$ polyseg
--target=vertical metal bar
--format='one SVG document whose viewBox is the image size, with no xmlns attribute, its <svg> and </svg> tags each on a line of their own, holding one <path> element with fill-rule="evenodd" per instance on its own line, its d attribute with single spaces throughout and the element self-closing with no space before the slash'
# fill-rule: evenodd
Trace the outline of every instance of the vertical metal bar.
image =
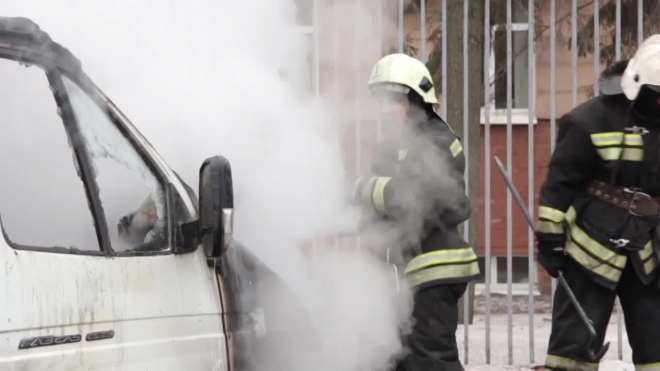
<svg viewBox="0 0 660 371">
<path fill-rule="evenodd" d="M 512 163 L 512 95 L 513 76 L 512 69 L 513 62 L 512 57 L 512 6 L 511 1 L 507 1 L 506 12 L 506 16 L 507 64 L 506 68 L 507 98 L 507 128 L 506 132 L 507 140 L 507 170 L 509 174 L 513 174 Z M 513 336 L 512 329 L 513 325 L 512 310 L 512 236 L 513 232 L 512 213 L 512 196 L 510 190 L 507 193 L 507 304 L 508 334 L 508 364 L 513 365 Z"/>
<path fill-rule="evenodd" d="M 378 51 L 377 55 L 380 58 L 382 52 L 383 40 L 383 19 L 384 15 L 383 8 L 383 0 L 377 0 L 377 17 L 376 21 L 377 45 Z M 382 116 L 379 109 L 377 116 L 377 141 L 380 141 L 382 138 Z"/>
<path fill-rule="evenodd" d="M 638 0 L 637 17 L 637 39 L 638 47 L 642 42 L 644 37 L 643 22 L 643 0 Z"/>
<path fill-rule="evenodd" d="M 333 15 L 333 78 L 333 83 L 335 106 L 335 116 L 337 128 L 337 142 L 339 150 L 343 150 L 343 133 L 344 133 L 342 112 L 341 105 L 339 76 L 340 76 L 340 63 L 339 41 L 341 36 L 340 33 L 340 21 L 342 14 L 340 7 L 334 4 Z M 339 254 L 340 242 L 339 234 L 337 233 L 334 240 L 334 247 L 335 253 Z"/>
<path fill-rule="evenodd" d="M 399 0 L 398 5 L 398 52 L 403 54 L 404 50 L 404 44 L 405 40 L 404 35 L 404 0 Z"/>
<path fill-rule="evenodd" d="M 598 82 L 600 73 L 600 8 L 600 0 L 594 0 L 594 97 L 599 95 L 599 86 Z"/>
<path fill-rule="evenodd" d="M 491 41 L 490 37 L 491 33 L 490 16 L 490 0 L 484 0 L 484 70 L 483 74 L 484 78 L 484 95 L 485 153 L 484 157 L 485 161 L 485 206 L 484 227 L 485 231 L 484 235 L 485 241 L 485 300 L 486 304 L 485 323 L 485 361 L 489 366 L 491 355 L 490 330 L 491 312 L 491 298 L 490 294 L 491 276 L 491 268 L 490 264 L 491 254 L 491 158 L 490 95 L 490 59 Z"/>
<path fill-rule="evenodd" d="M 556 138 L 556 0 L 550 0 L 550 143 L 551 153 L 554 153 Z M 558 282 L 553 278 L 551 281 L 551 301 L 554 305 L 554 296 Z"/>
<path fill-rule="evenodd" d="M 535 46 L 534 39 L 535 35 L 534 0 L 528 0 L 528 38 L 527 42 L 528 54 L 528 207 L 530 215 L 535 215 L 534 208 L 535 199 L 534 184 L 534 166 L 535 162 L 534 149 L 534 130 L 535 92 Z M 529 330 L 529 362 L 533 365 L 535 356 L 534 351 L 534 291 L 535 287 L 534 272 L 535 263 L 534 254 L 534 234 L 532 230 L 528 228 L 528 308 Z"/>
<path fill-rule="evenodd" d="M 441 17 L 442 37 L 441 44 L 442 52 L 442 115 L 443 119 L 447 120 L 447 48 L 448 50 L 447 41 L 447 0 L 442 0 L 442 13 Z"/>
<path fill-rule="evenodd" d="M 355 150 L 355 158 L 356 176 L 360 176 L 362 173 L 361 167 L 362 159 L 362 129 L 361 125 L 362 113 L 360 108 L 361 102 L 362 80 L 361 76 L 360 45 L 359 40 L 361 40 L 363 23 L 359 16 L 360 12 L 360 0 L 354 0 L 354 18 L 355 36 L 353 40 L 354 73 L 355 89 L 355 141 L 356 145 Z M 360 234 L 356 238 L 356 247 L 359 253 L 362 246 Z"/>
<path fill-rule="evenodd" d="M 617 61 L 621 59 L 621 0 L 616 0 L 615 23 L 615 60 Z"/>
<path fill-rule="evenodd" d="M 420 50 L 420 60 L 425 63 L 427 62 L 427 54 L 426 49 L 427 43 L 426 26 L 426 0 L 421 0 L 420 5 L 420 41 L 421 45 Z"/>
<path fill-rule="evenodd" d="M 469 127 L 468 123 L 469 117 L 468 103 L 469 75 L 468 64 L 469 26 L 468 22 L 469 18 L 469 6 L 470 0 L 463 0 L 463 85 L 463 145 L 465 160 L 465 170 L 464 177 L 466 189 L 469 197 L 474 197 L 469 192 L 469 173 L 470 169 L 469 152 Z M 468 289 L 464 295 L 464 359 L 465 364 L 469 364 L 469 309 L 471 301 L 470 298 L 470 290 Z M 470 241 L 470 221 L 468 218 L 463 225 L 463 236 L 465 241 Z"/>
<path fill-rule="evenodd" d="M 572 0 L 571 15 L 571 83 L 572 103 L 572 107 L 575 107 L 577 104 L 577 61 L 577 24 L 578 20 L 577 7 L 577 0 Z"/>
<path fill-rule="evenodd" d="M 317 100 L 320 99 L 320 48 L 319 35 L 320 31 L 319 12 L 319 6 L 318 2 L 321 0 L 312 0 L 312 10 L 313 26 L 312 35 L 313 57 L 313 82 L 315 97 Z"/>
<path fill-rule="evenodd" d="M 621 59 L 621 0 L 616 0 L 615 23 L 615 60 L 618 61 Z M 615 304 L 615 309 L 617 316 L 617 338 L 618 358 L 621 360 L 623 357 L 622 330 L 622 313 L 619 301 L 617 297 Z"/>
</svg>

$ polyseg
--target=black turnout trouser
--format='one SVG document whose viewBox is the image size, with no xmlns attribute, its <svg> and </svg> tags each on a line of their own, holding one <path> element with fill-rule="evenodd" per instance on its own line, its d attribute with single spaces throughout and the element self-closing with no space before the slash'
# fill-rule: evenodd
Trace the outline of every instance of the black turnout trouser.
<svg viewBox="0 0 660 371">
<path fill-rule="evenodd" d="M 578 264 L 569 258 L 564 271 L 564 276 L 587 315 L 593 322 L 597 335 L 593 345 L 595 353 L 603 345 L 606 332 L 612 313 L 617 294 L 623 310 L 628 339 L 633 352 L 633 362 L 637 369 L 660 371 L 660 291 L 656 283 L 643 285 L 629 260 L 615 291 L 609 290 L 591 280 Z M 586 328 L 562 286 L 558 285 L 555 293 L 552 320 L 552 328 L 546 362 L 546 369 L 555 370 L 598 370 L 598 364 L 588 359 L 588 350 L 589 336 Z"/>
<path fill-rule="evenodd" d="M 406 343 L 410 353 L 397 364 L 396 371 L 462 371 L 455 334 L 458 324 L 458 302 L 466 290 L 467 283 L 437 285 L 423 289 L 415 293 L 413 315 L 414 322 L 411 334 L 407 337 Z"/>
</svg>

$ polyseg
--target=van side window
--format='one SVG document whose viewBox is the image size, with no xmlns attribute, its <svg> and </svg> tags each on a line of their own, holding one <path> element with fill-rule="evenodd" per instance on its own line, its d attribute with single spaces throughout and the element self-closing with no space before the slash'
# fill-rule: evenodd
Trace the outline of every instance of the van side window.
<svg viewBox="0 0 660 371">
<path fill-rule="evenodd" d="M 92 214 L 89 208 L 84 185 L 77 172 L 74 155 L 45 73 L 41 68 L 35 66 L 27 67 L 14 61 L 0 59 L 0 136 L 0 222 L 5 240 L 14 246 L 28 248 L 80 250 L 100 252 Z M 3 239 L 0 235 L 0 245 Z"/>
<path fill-rule="evenodd" d="M 91 159 L 99 189 L 101 202 L 107 223 L 112 247 L 115 252 L 140 252 L 168 250 L 168 222 L 164 188 L 131 143 L 120 131 L 111 119 L 105 102 L 95 101 L 74 82 L 63 75 L 64 85 Z"/>
</svg>

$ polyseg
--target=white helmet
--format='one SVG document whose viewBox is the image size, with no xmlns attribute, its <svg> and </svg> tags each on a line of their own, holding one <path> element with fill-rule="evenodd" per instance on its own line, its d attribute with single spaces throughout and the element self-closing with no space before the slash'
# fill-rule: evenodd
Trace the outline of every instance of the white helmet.
<svg viewBox="0 0 660 371">
<path fill-rule="evenodd" d="M 646 39 L 640 46 L 633 57 L 629 62 L 621 78 L 621 88 L 628 99 L 632 101 L 636 99 L 642 86 L 645 85 L 654 90 L 660 91 L 660 34 L 655 34 Z"/>
<path fill-rule="evenodd" d="M 407 94 L 411 89 L 421 96 L 424 102 L 432 105 L 438 103 L 433 84 L 430 72 L 422 62 L 405 54 L 395 53 L 386 56 L 380 59 L 373 68 L 369 80 L 368 85 L 371 90 L 380 88 L 400 93 Z"/>
</svg>

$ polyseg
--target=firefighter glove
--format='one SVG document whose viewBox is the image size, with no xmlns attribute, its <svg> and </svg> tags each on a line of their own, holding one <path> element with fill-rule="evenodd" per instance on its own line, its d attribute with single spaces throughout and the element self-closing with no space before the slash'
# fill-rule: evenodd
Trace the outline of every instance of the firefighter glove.
<svg viewBox="0 0 660 371">
<path fill-rule="evenodd" d="M 538 261 L 540 265 L 544 268 L 551 277 L 556 278 L 558 277 L 559 271 L 563 269 L 566 259 L 566 255 L 563 247 L 557 246 L 551 246 L 545 245 L 539 242 L 538 249 Z"/>
</svg>

